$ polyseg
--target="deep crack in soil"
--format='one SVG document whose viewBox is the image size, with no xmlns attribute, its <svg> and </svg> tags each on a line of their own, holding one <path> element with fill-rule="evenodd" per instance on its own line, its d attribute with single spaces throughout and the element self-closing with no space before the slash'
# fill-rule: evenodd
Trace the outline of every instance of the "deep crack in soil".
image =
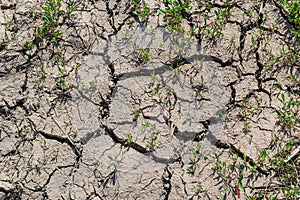
<svg viewBox="0 0 300 200">
<path fill-rule="evenodd" d="M 103 0 L 69 1 L 47 0 L 0 0 L 0 160 L 0 199 L 214 199 L 300 199 L 299 182 L 299 144 L 300 92 L 299 17 L 295 1 L 251 1 L 235 0 L 231 1 L 143 0 L 115 1 Z"/>
</svg>

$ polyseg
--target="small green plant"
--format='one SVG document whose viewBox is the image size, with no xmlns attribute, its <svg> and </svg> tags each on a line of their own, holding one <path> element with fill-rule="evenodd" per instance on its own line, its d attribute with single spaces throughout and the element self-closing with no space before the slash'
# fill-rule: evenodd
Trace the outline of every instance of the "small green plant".
<svg viewBox="0 0 300 200">
<path fill-rule="evenodd" d="M 62 66 L 58 66 L 57 68 L 59 72 L 59 76 L 56 78 L 56 82 L 58 86 L 61 90 L 65 92 L 65 91 L 69 91 L 72 87 L 72 85 L 67 85 L 65 77 L 67 76 L 67 74 L 64 67 L 64 63 L 63 61 L 61 62 Z"/>
<path fill-rule="evenodd" d="M 173 32 L 184 33 L 186 32 L 182 26 L 183 16 L 186 15 L 187 10 L 191 9 L 191 6 L 189 5 L 189 1 L 183 0 L 185 1 L 173 0 L 167 0 L 166 2 L 167 8 L 160 13 L 163 15 L 163 19 L 165 23 L 166 29 Z"/>
<path fill-rule="evenodd" d="M 189 188 L 191 191 L 195 193 L 195 195 L 199 195 L 201 193 L 207 193 L 207 190 L 204 190 L 202 185 L 200 184 L 202 183 L 197 183 L 196 185 Z"/>
<path fill-rule="evenodd" d="M 152 124 L 148 121 L 146 121 L 142 123 L 142 127 L 145 128 L 147 128 L 151 126 Z"/>
<path fill-rule="evenodd" d="M 113 167 L 113 171 L 111 173 L 112 184 L 115 185 L 116 179 L 117 170 L 119 166 L 119 163 L 118 156 L 114 156 L 108 155 L 109 162 L 110 162 Z"/>
<path fill-rule="evenodd" d="M 95 81 L 91 81 L 90 83 L 89 81 L 89 86 L 88 87 L 84 87 L 83 89 L 85 93 L 86 94 L 90 93 L 90 92 L 95 90 L 96 82 Z M 68 89 L 72 89 L 70 88 L 65 88 Z"/>
<path fill-rule="evenodd" d="M 194 157 L 190 158 L 190 165 L 187 169 L 188 172 L 192 174 L 194 174 L 196 170 L 196 166 L 199 160 L 201 159 L 202 155 L 202 146 L 199 144 L 198 144 L 196 149 L 193 152 L 193 156 Z"/>
<path fill-rule="evenodd" d="M 24 44 L 24 50 L 26 50 L 27 51 L 32 49 L 34 45 L 32 42 L 30 42 L 26 41 Z"/>
<path fill-rule="evenodd" d="M 49 153 L 52 155 L 56 157 L 57 157 L 58 153 L 58 150 L 53 150 Z"/>
<path fill-rule="evenodd" d="M 39 72 L 35 74 L 36 80 L 35 87 L 36 87 L 40 90 L 44 89 L 43 88 L 43 83 L 46 78 L 46 73 L 44 67 L 44 66 L 42 63 L 40 66 Z"/>
<path fill-rule="evenodd" d="M 157 135 L 153 135 L 150 140 L 151 141 L 147 142 L 146 146 L 149 150 L 150 151 L 154 151 L 157 146 L 156 140 L 158 139 Z"/>
<path fill-rule="evenodd" d="M 135 0 L 131 3 L 134 5 L 135 14 L 139 17 L 142 22 L 148 20 L 149 17 L 151 13 L 151 11 L 147 3 L 143 1 L 144 2 L 139 2 Z"/>
<path fill-rule="evenodd" d="M 298 87 L 296 86 L 300 86 L 300 80 L 298 80 L 298 79 L 295 75 L 291 74 L 290 77 L 289 77 L 292 82 L 292 85 Z"/>
<path fill-rule="evenodd" d="M 131 29 L 125 29 L 121 31 L 121 33 L 125 38 L 129 38 L 130 36 L 133 32 L 133 30 Z"/>
<path fill-rule="evenodd" d="M 151 93 L 152 96 L 156 95 L 157 94 L 158 94 L 161 89 L 161 85 L 158 83 L 156 84 L 155 85 L 155 86 Z"/>
<path fill-rule="evenodd" d="M 216 161 L 214 168 L 213 166 L 212 169 L 213 171 L 217 171 L 219 173 L 224 175 L 225 173 L 225 176 L 223 176 L 227 179 L 228 178 L 227 175 L 227 164 L 228 163 L 224 162 L 221 161 L 219 156 L 217 155 L 215 155 Z"/>
<path fill-rule="evenodd" d="M 0 51 L 6 50 L 8 47 L 8 46 L 7 42 L 3 39 L 1 43 L 0 44 Z"/>
<path fill-rule="evenodd" d="M 129 145 L 133 142 L 133 138 L 131 134 L 126 134 L 123 136 L 123 140 L 126 141 L 124 143 L 125 145 Z"/>
<path fill-rule="evenodd" d="M 156 75 L 153 73 L 155 72 L 151 72 L 150 74 L 150 78 L 151 78 L 153 82 L 157 81 Z"/>
<path fill-rule="evenodd" d="M 48 149 L 46 140 L 44 139 L 42 143 L 42 147 L 44 151 L 45 150 Z"/>
<path fill-rule="evenodd" d="M 144 64 L 148 62 L 149 60 L 150 53 L 150 49 L 146 48 L 144 48 L 136 47 L 136 49 L 138 52 L 137 56 L 138 60 L 139 65 L 140 64 Z"/>
<path fill-rule="evenodd" d="M 144 121 L 142 124 L 142 129 L 141 134 L 153 135 L 157 135 L 157 131 L 156 124 L 154 123 L 152 123 L 148 121 Z M 147 142 L 150 143 L 152 142 Z"/>
<path fill-rule="evenodd" d="M 118 169 L 120 165 L 120 163 L 126 152 L 127 151 L 120 151 L 118 154 L 113 156 L 114 155 L 108 155 L 109 163 L 112 165 L 113 169 L 110 175 L 111 175 L 112 184 L 115 185 L 117 174 Z"/>
<path fill-rule="evenodd" d="M 172 71 L 174 74 L 175 75 L 179 75 L 182 71 L 182 70 L 181 66 L 185 64 L 185 62 L 183 61 L 178 61 L 180 62 L 171 63 L 169 66 L 169 67 Z"/>
<path fill-rule="evenodd" d="M 219 8 L 216 10 L 214 12 L 216 20 L 216 21 L 209 26 L 211 27 L 207 29 L 208 35 L 210 38 L 214 38 L 223 36 L 223 35 L 222 31 L 225 25 L 227 19 L 230 14 L 231 10 L 230 6 L 225 8 Z M 227 2 L 229 2 L 228 0 Z"/>
<path fill-rule="evenodd" d="M 244 158 L 243 158 L 236 152 L 232 149 L 230 147 L 231 151 L 231 162 L 226 162 L 221 160 L 220 156 L 216 155 L 215 154 L 216 161 L 215 165 L 212 169 L 217 175 L 220 180 L 220 183 L 223 182 L 223 186 L 225 189 L 226 193 L 229 193 L 231 189 L 231 191 L 235 191 L 235 194 L 239 199 L 241 190 L 246 190 L 244 189 L 248 187 L 248 185 L 244 185 L 244 174 L 248 168 L 251 172 L 251 170 L 255 170 L 252 167 L 252 169 L 246 166 L 249 161 L 246 155 L 244 153 Z M 240 157 L 241 159 L 238 158 Z"/>
<path fill-rule="evenodd" d="M 94 88 L 96 84 L 95 81 L 91 81 L 90 83 L 89 81 L 90 88 Z"/>
<path fill-rule="evenodd" d="M 246 121 L 245 120 L 244 125 L 243 131 L 246 133 L 250 132 L 250 130 L 252 127 L 250 121 Z"/>
<path fill-rule="evenodd" d="M 196 85 L 193 85 L 192 88 L 198 98 L 199 97 L 201 99 L 203 98 L 203 94 L 201 93 L 208 91 L 208 88 L 205 81 L 204 82 L 204 78 L 202 74 L 200 77 L 200 83 Z"/>
<path fill-rule="evenodd" d="M 294 24 L 295 24 L 296 27 L 292 27 L 292 33 L 296 35 L 298 37 L 300 37 L 300 3 L 299 1 L 292 1 L 282 0 L 282 5 L 284 9 L 288 12 L 288 21 Z"/>
<path fill-rule="evenodd" d="M 227 0 L 228 1 L 224 2 L 223 6 L 216 9 L 213 9 L 213 5 L 210 3 L 201 3 L 200 7 L 201 6 L 204 6 L 207 10 L 211 12 L 213 11 L 213 15 L 211 14 L 207 14 L 203 15 L 200 11 L 199 16 L 200 16 L 204 19 L 204 23 L 200 28 L 200 32 L 204 35 L 206 35 L 209 39 L 213 39 L 219 38 L 223 36 L 223 30 L 227 21 L 227 20 L 231 13 L 231 11 L 233 7 L 231 6 L 232 2 L 233 1 Z"/>
<path fill-rule="evenodd" d="M 287 13 L 287 16 L 288 20 L 292 25 L 291 32 L 295 37 L 295 42 L 289 43 L 286 50 L 282 56 L 284 62 L 288 65 L 295 65 L 299 67 L 300 65 L 300 61 L 299 63 L 300 57 L 300 39 L 299 41 L 300 35 L 300 2 L 298 1 L 292 1 L 282 0 L 281 3 L 282 6 Z"/>
<path fill-rule="evenodd" d="M 134 116 L 133 120 L 136 121 L 140 115 L 142 111 L 139 109 L 137 109 L 133 111 L 133 118 Z"/>
<path fill-rule="evenodd" d="M 277 148 L 277 153 L 270 158 L 268 155 L 269 162 L 272 166 L 272 169 L 279 175 L 275 178 L 281 183 L 282 183 L 282 187 L 277 187 L 273 193 L 275 193 L 279 192 L 289 199 L 296 199 L 298 198 L 296 197 L 300 195 L 299 184 L 299 176 L 298 169 L 297 169 L 300 163 L 300 157 L 296 156 L 290 159 L 288 159 L 295 148 L 296 150 L 297 144 L 298 146 L 297 141 L 293 140 L 291 140 L 285 143 L 279 142 Z"/>
<path fill-rule="evenodd" d="M 152 123 L 148 122 L 150 121 L 146 121 L 142 123 L 142 127 L 145 129 L 147 128 L 151 128 L 151 130 L 156 131 L 157 129 L 156 128 L 156 124 Z"/>
<path fill-rule="evenodd" d="M 241 120 L 245 122 L 244 125 L 244 130 L 249 131 L 251 127 L 250 125 L 249 118 L 252 116 L 257 114 L 262 109 L 258 106 L 251 106 L 249 102 L 249 99 L 245 97 L 243 100 L 241 105 L 239 109 L 239 115 L 238 115 L 240 119 Z"/>
<path fill-rule="evenodd" d="M 71 12 L 75 11 L 75 9 L 74 2 L 70 1 L 71 2 L 67 2 L 66 9 L 67 10 L 63 10 L 62 1 L 60 0 L 46 0 L 45 5 L 41 6 L 44 12 L 43 18 L 44 24 L 43 26 L 37 29 L 37 33 L 39 38 L 43 39 L 44 38 L 49 39 L 52 43 L 56 43 L 57 39 L 61 38 L 63 34 L 58 28 L 62 25 L 61 24 L 66 18 L 71 17 Z"/>
<path fill-rule="evenodd" d="M 31 127 L 26 126 L 22 128 L 22 132 L 26 134 L 27 133 L 29 133 L 31 129 L 29 128 Z"/>
<path fill-rule="evenodd" d="M 64 92 L 66 92 L 73 88 L 73 86 L 72 84 L 68 84 L 66 80 L 66 77 L 68 77 L 69 72 L 67 72 L 65 67 L 66 63 L 66 61 L 59 56 L 61 55 L 56 54 L 52 57 L 51 62 L 52 67 L 56 67 L 58 71 L 58 74 L 55 79 L 57 87 Z M 46 74 L 45 73 L 43 77 L 45 78 Z M 44 70 L 44 67 L 43 68 Z"/>
<path fill-rule="evenodd" d="M 236 41 L 234 37 L 233 36 L 230 40 L 230 50 L 233 52 L 238 49 L 238 47 Z"/>
<path fill-rule="evenodd" d="M 230 112 L 226 109 L 221 109 L 217 111 L 216 114 L 217 116 L 225 122 L 225 126 L 228 126 L 228 123 L 232 120 L 232 116 Z"/>
<path fill-rule="evenodd" d="M 61 36 L 63 34 L 58 30 L 59 24 L 59 17 L 65 14 L 62 10 L 61 12 L 60 9 L 62 5 L 60 0 L 47 0 L 46 3 L 42 8 L 44 11 L 43 22 L 44 20 L 45 25 L 37 30 L 38 31 L 38 35 L 40 38 L 44 38 L 46 37 L 50 39 L 52 43 L 53 42 L 56 42 L 57 38 Z"/>
<path fill-rule="evenodd" d="M 300 119 L 300 103 L 295 96 L 293 97 L 292 95 L 288 100 L 282 92 L 281 97 L 278 98 L 281 103 L 282 103 L 282 107 L 279 109 L 277 111 L 279 117 L 280 123 L 282 126 L 284 130 L 289 131 L 294 130 L 297 124 L 299 124 L 300 122 L 299 117 Z"/>
</svg>

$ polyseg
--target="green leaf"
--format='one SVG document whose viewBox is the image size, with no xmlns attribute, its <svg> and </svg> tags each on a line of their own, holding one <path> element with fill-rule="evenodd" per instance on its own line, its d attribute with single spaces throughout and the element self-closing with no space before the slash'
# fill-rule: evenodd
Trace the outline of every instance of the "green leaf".
<svg viewBox="0 0 300 200">
<path fill-rule="evenodd" d="M 297 81 L 297 79 L 295 75 L 291 74 L 290 77 L 293 81 Z"/>
<path fill-rule="evenodd" d="M 51 153 L 53 155 L 57 155 L 58 151 L 56 150 L 52 150 Z"/>
<path fill-rule="evenodd" d="M 44 15 L 43 19 L 45 23 L 50 24 L 52 21 L 53 23 L 53 17 L 50 15 Z"/>
<path fill-rule="evenodd" d="M 111 163 L 114 159 L 111 155 L 108 155 L 108 158 Z"/>
<path fill-rule="evenodd" d="M 152 141 L 156 141 L 157 139 L 157 135 L 153 135 L 155 136 L 152 136 Z"/>
</svg>

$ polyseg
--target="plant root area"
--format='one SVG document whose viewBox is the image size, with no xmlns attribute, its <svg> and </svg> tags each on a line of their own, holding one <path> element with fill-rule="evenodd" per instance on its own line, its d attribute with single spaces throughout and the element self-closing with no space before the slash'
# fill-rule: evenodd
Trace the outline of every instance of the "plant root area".
<svg viewBox="0 0 300 200">
<path fill-rule="evenodd" d="M 0 199 L 89 199 L 93 200 L 134 199 L 188 200 L 204 199 L 300 199 L 299 119 L 300 115 L 300 62 L 299 21 L 294 20 L 292 1 L 288 4 L 278 1 L 254 1 L 235 0 L 231 1 L 145 0 L 77 0 L 71 1 L 49 0 L 0 0 Z"/>
</svg>

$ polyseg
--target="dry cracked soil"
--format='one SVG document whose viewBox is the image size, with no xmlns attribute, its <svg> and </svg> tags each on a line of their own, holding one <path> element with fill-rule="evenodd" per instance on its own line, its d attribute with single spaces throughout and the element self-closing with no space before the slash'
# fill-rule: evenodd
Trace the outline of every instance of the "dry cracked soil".
<svg viewBox="0 0 300 200">
<path fill-rule="evenodd" d="M 243 0 L 223 1 L 210 1 L 98 0 L 0 0 L 0 199 L 170 199 L 299 199 L 299 119 L 300 109 L 298 92 L 300 88 L 299 69 L 299 52 L 292 50 L 299 40 L 291 32 L 295 24 L 290 22 L 287 12 L 281 5 L 280 1 L 247 1 Z"/>
</svg>

